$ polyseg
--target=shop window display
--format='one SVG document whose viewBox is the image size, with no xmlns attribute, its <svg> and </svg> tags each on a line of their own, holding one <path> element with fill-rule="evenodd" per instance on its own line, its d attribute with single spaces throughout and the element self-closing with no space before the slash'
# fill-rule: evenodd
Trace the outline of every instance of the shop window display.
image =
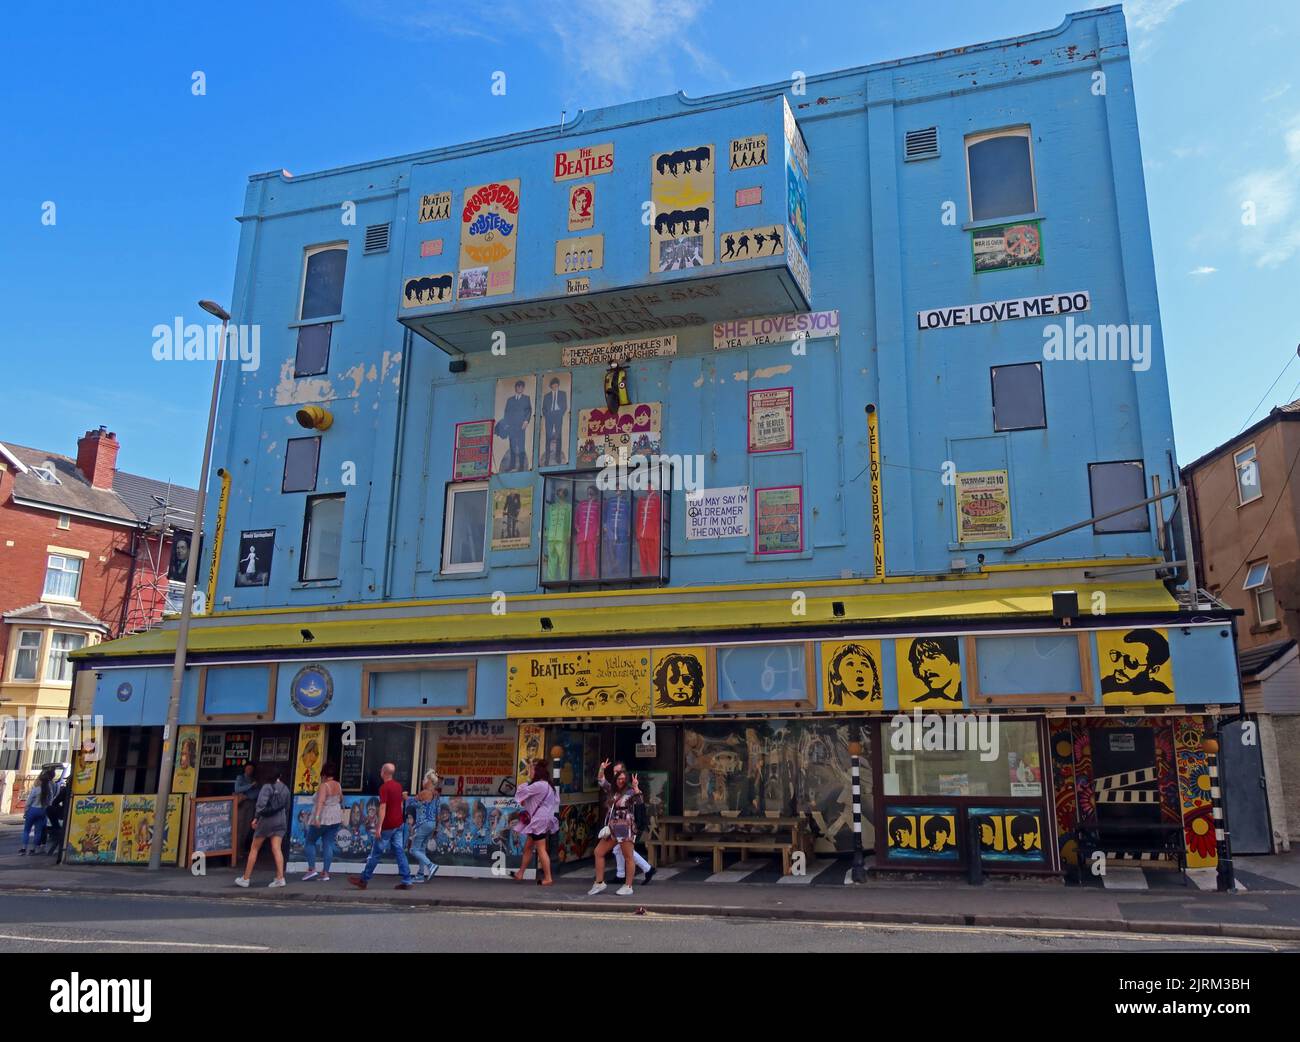
<svg viewBox="0 0 1300 1042">
<path fill-rule="evenodd" d="M 1004 721 L 993 718 L 982 718 L 972 733 L 970 722 L 952 718 L 953 727 L 966 727 L 960 743 L 933 735 L 933 745 L 960 745 L 964 748 L 924 748 L 930 742 L 923 723 L 919 735 L 911 733 L 915 725 L 911 718 L 903 717 L 898 726 L 886 725 L 882 733 L 883 783 L 886 796 L 1035 797 L 1042 796 L 1042 775 L 1037 724 L 1032 721 Z"/>
<path fill-rule="evenodd" d="M 853 845 L 851 776 L 849 742 L 858 736 L 858 724 L 836 722 L 771 720 L 689 725 L 684 728 L 683 812 L 688 815 L 738 814 L 740 818 L 805 816 L 817 850 L 826 852 L 851 850 Z M 873 843 L 871 766 L 864 745 L 860 768 L 863 810 L 863 847 L 869 849 Z"/>
<path fill-rule="evenodd" d="M 544 480 L 543 551 L 541 565 L 541 586 L 551 587 L 593 584 L 659 582 L 668 578 L 664 553 L 666 547 L 667 493 L 656 489 L 602 489 L 596 472 L 546 476 Z"/>
</svg>

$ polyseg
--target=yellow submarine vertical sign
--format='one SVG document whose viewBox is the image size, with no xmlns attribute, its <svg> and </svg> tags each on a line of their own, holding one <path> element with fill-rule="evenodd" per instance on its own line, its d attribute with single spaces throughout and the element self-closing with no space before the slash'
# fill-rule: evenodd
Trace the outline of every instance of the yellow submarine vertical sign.
<svg viewBox="0 0 1300 1042">
<path fill-rule="evenodd" d="M 715 213 L 714 192 L 715 147 L 707 144 L 657 153 L 651 159 L 650 273 L 670 272 L 714 264 Z"/>
</svg>

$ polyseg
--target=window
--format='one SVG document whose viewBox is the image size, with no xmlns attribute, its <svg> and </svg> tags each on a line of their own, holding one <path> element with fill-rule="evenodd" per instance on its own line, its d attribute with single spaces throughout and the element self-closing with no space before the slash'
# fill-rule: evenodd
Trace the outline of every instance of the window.
<svg viewBox="0 0 1300 1042">
<path fill-rule="evenodd" d="M 1144 467 L 1141 461 L 1118 461 L 1089 464 L 1089 474 L 1092 516 L 1096 517 L 1130 505 L 1140 503 L 1147 497 Z M 1149 531 L 1149 512 L 1144 504 L 1092 525 L 1095 534 L 1111 534 Z"/>
<path fill-rule="evenodd" d="M 342 296 L 347 254 L 346 243 L 308 248 L 305 257 L 299 316 L 300 320 L 337 316 L 342 313 Z"/>
<path fill-rule="evenodd" d="M 77 600 L 82 569 L 82 562 L 79 558 L 58 554 L 51 554 L 48 559 L 44 588 L 44 596 L 64 598 L 71 600 Z"/>
<path fill-rule="evenodd" d="M 1234 461 L 1239 501 L 1239 505 L 1244 505 L 1262 497 L 1263 493 L 1260 484 L 1255 444 L 1251 445 L 1233 455 Z"/>
<path fill-rule="evenodd" d="M 68 657 L 69 652 L 81 649 L 86 644 L 86 637 L 82 634 L 56 632 L 52 636 L 46 671 L 46 680 L 63 683 L 71 682 L 72 676 L 72 664 Z"/>
<path fill-rule="evenodd" d="M 1029 721 L 1000 720 L 998 724 L 997 755 L 989 759 L 988 752 L 973 748 L 953 750 L 923 748 L 917 737 L 907 731 L 906 753 L 889 755 L 884 782 L 885 796 L 940 797 L 1026 797 L 1043 795 L 1043 770 L 1036 723 Z M 887 730 L 884 736 L 886 745 L 892 736 Z"/>
<path fill-rule="evenodd" d="M 0 771 L 17 771 L 21 764 L 25 732 L 25 718 L 21 715 L 0 715 Z"/>
<path fill-rule="evenodd" d="M 344 499 L 343 495 L 311 496 L 307 501 L 304 526 L 302 563 L 300 579 L 304 581 L 333 580 L 339 577 Z"/>
<path fill-rule="evenodd" d="M 1037 205 L 1029 127 L 1023 127 L 967 137 L 966 144 L 971 219 L 976 222 L 1016 216 L 1036 212 Z"/>
<path fill-rule="evenodd" d="M 1277 607 L 1272 585 L 1268 561 L 1264 559 L 1250 564 L 1243 587 L 1244 590 L 1253 591 L 1256 608 L 1258 625 L 1263 626 L 1277 623 Z"/>
<path fill-rule="evenodd" d="M 298 331 L 294 378 L 318 375 L 325 373 L 328 367 L 330 345 L 332 332 L 332 322 L 300 327 Z"/>
<path fill-rule="evenodd" d="M 42 635 L 42 631 L 24 630 L 19 632 L 19 640 L 15 658 L 12 679 L 33 681 L 37 679 L 37 675 Z"/>
<path fill-rule="evenodd" d="M 623 489 L 600 490 L 595 473 L 544 476 L 543 497 L 541 583 L 542 587 L 592 583 L 659 581 L 666 577 L 665 552 L 668 545 L 666 533 L 669 511 L 661 488 L 671 488 L 671 474 L 652 471 L 647 481 L 660 487 L 634 491 Z"/>
<path fill-rule="evenodd" d="M 450 484 L 447 491 L 443 544 L 443 573 L 476 572 L 482 569 L 485 558 L 484 551 L 487 522 L 488 486 L 486 482 Z"/>
<path fill-rule="evenodd" d="M 991 367 L 994 431 L 1011 431 L 1046 428 L 1046 421 L 1041 362 Z"/>
<path fill-rule="evenodd" d="M 53 464 L 48 460 L 44 466 L 35 466 L 30 468 L 32 473 L 36 475 L 41 482 L 54 485 L 61 485 L 61 481 L 56 474 Z"/>
<path fill-rule="evenodd" d="M 316 486 L 320 438 L 298 438 L 289 440 L 286 445 L 285 462 L 282 486 L 282 493 L 307 492 L 314 491 Z"/>
<path fill-rule="evenodd" d="M 45 717 L 38 720 L 36 725 L 32 761 L 33 767 L 39 767 L 49 763 L 65 763 L 69 761 L 69 720 Z"/>
<path fill-rule="evenodd" d="M 61 530 L 66 530 L 70 529 L 70 516 L 66 514 L 60 514 L 58 517 L 57 527 Z"/>
</svg>

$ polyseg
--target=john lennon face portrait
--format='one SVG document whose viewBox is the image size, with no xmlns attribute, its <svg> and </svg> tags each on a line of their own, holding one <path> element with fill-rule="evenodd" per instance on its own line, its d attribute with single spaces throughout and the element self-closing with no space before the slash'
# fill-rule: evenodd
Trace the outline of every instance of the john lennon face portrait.
<svg viewBox="0 0 1300 1042">
<path fill-rule="evenodd" d="M 706 711 L 706 673 L 705 669 L 706 651 L 702 649 L 686 649 L 656 654 L 653 673 L 654 707 L 657 713 L 688 715 Z"/>
</svg>

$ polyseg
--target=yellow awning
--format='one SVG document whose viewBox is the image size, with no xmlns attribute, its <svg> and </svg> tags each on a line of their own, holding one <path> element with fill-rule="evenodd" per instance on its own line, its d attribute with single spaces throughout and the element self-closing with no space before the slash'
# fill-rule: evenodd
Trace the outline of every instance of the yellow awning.
<svg viewBox="0 0 1300 1042">
<path fill-rule="evenodd" d="M 789 595 L 768 599 L 659 604 L 627 604 L 568 609 L 491 614 L 487 600 L 475 613 L 438 614 L 356 618 L 356 612 L 345 611 L 323 621 L 273 615 L 234 625 L 219 625 L 220 619 L 194 619 L 188 644 L 189 654 L 280 650 L 425 645 L 449 651 L 485 642 L 531 644 L 615 637 L 633 641 L 641 634 L 677 634 L 684 638 L 703 631 L 751 632 L 757 636 L 769 629 L 791 630 L 918 621 L 921 626 L 1051 615 L 1053 587 L 1036 586 L 1010 589 L 944 589 L 892 594 L 885 592 L 839 597 L 808 597 L 805 614 L 793 615 Z M 1093 592 L 1104 592 L 1107 615 L 1174 612 L 1179 606 L 1160 583 L 1074 584 L 1082 613 L 1089 613 Z M 170 626 L 100 644 L 72 654 L 79 659 L 124 658 L 175 654 L 176 628 Z M 833 602 L 843 604 L 844 616 L 835 616 Z M 313 636 L 309 644 L 301 633 L 305 627 Z M 541 619 L 550 619 L 551 629 L 543 629 Z"/>
</svg>

